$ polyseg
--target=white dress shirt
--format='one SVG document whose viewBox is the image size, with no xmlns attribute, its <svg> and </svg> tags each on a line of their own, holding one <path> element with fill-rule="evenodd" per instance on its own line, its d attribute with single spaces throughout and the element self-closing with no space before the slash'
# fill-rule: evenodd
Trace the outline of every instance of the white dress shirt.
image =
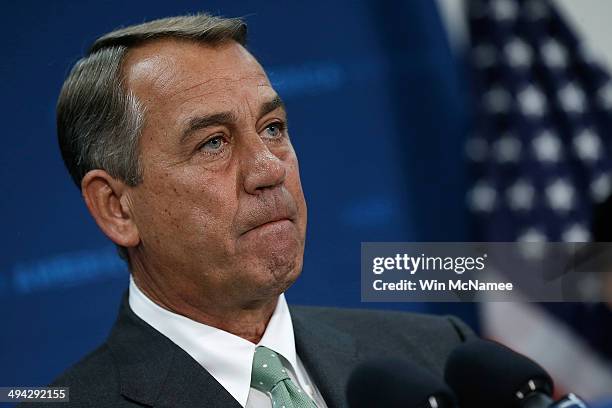
<svg viewBox="0 0 612 408">
<path fill-rule="evenodd" d="M 139 289 L 130 274 L 129 299 L 129 306 L 135 314 L 173 342 L 186 352 L 204 368 L 245 408 L 271 408 L 272 404 L 269 395 L 250 387 L 252 364 L 255 348 L 260 345 L 270 348 L 282 356 L 282 361 L 291 379 L 313 399 L 319 408 L 326 408 L 326 405 L 296 353 L 293 327 L 289 309 L 283 293 L 280 295 L 274 312 L 259 343 L 256 345 L 247 340 L 217 328 L 200 323 L 165 309 L 153 302 Z"/>
</svg>

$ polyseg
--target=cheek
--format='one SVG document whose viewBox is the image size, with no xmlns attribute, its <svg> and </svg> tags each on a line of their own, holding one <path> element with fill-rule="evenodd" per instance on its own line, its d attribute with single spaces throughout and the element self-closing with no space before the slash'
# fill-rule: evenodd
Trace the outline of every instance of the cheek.
<svg viewBox="0 0 612 408">
<path fill-rule="evenodd" d="M 136 208 L 139 231 L 142 225 L 142 240 L 162 244 L 167 248 L 178 248 L 183 247 L 189 250 L 198 250 L 204 245 L 210 248 L 211 242 L 223 242 L 227 240 L 232 228 L 231 223 L 235 207 L 223 189 L 207 180 L 202 180 L 192 176 L 188 176 L 177 178 L 167 174 L 162 174 L 152 183 L 148 183 L 141 191 Z"/>
</svg>

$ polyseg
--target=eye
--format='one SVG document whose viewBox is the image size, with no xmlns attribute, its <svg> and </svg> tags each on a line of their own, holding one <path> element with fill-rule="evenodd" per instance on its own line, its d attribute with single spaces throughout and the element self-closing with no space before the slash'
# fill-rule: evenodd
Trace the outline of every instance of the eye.
<svg viewBox="0 0 612 408">
<path fill-rule="evenodd" d="M 207 151 L 211 153 L 215 153 L 221 150 L 225 144 L 226 142 L 222 135 L 217 136 L 213 137 L 204 143 L 199 147 L 199 150 L 202 150 Z"/>
<path fill-rule="evenodd" d="M 283 132 L 285 128 L 284 124 L 281 122 L 276 122 L 269 124 L 264 130 L 264 135 L 262 136 L 272 139 L 277 139 L 283 136 Z"/>
</svg>

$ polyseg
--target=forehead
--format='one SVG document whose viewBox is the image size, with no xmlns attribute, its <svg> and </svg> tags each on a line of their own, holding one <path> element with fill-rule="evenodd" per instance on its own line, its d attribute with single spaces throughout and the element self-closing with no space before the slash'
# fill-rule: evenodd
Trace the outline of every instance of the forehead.
<svg viewBox="0 0 612 408">
<path fill-rule="evenodd" d="M 187 40 L 166 39 L 153 41 L 129 51 L 124 63 L 124 76 L 126 84 L 146 106 L 147 111 L 180 108 L 186 109 L 191 105 L 205 105 L 213 109 L 221 106 L 226 109 L 237 97 L 251 99 L 265 99 L 275 94 L 263 69 L 253 56 L 241 45 L 233 41 L 214 46 Z"/>
</svg>

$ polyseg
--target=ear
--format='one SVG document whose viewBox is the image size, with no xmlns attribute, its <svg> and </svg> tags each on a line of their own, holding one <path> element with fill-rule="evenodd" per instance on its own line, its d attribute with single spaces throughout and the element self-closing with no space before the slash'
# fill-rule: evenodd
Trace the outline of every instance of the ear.
<svg viewBox="0 0 612 408">
<path fill-rule="evenodd" d="M 97 224 L 107 237 L 111 239 L 114 243 L 126 247 L 134 247 L 140 242 L 138 230 L 128 205 L 129 201 L 127 194 L 128 190 L 127 186 L 121 181 L 115 179 L 104 170 L 96 169 L 88 172 L 84 177 L 81 183 L 81 191 L 87 207 Z"/>
</svg>

